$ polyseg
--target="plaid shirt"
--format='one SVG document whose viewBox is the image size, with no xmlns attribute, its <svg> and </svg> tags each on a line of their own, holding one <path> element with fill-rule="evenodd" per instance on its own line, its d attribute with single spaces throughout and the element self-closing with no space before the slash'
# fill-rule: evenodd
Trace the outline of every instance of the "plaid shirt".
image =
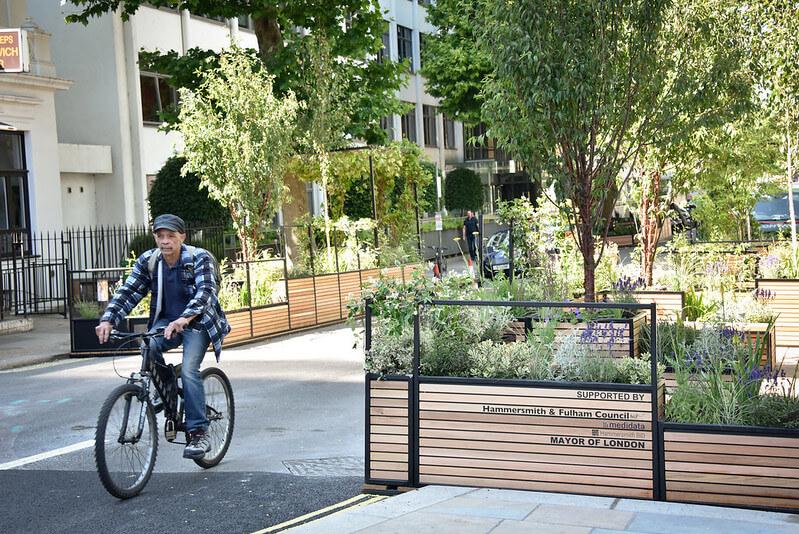
<svg viewBox="0 0 799 534">
<path fill-rule="evenodd" d="M 221 352 L 223 337 L 230 332 L 230 327 L 218 301 L 213 263 L 209 254 L 204 250 L 199 248 L 195 249 L 194 258 L 184 245 L 181 245 L 181 261 L 182 267 L 180 277 L 192 297 L 181 316 L 186 317 L 199 316 L 191 323 L 195 326 L 202 326 L 208 333 L 218 361 Z M 136 261 L 130 274 L 122 287 L 117 290 L 101 319 L 116 325 L 152 290 L 148 328 L 157 320 L 155 316 L 158 300 L 158 278 L 163 260 L 159 257 L 152 274 L 148 269 L 149 258 L 158 249 L 151 249 L 140 256 Z"/>
</svg>

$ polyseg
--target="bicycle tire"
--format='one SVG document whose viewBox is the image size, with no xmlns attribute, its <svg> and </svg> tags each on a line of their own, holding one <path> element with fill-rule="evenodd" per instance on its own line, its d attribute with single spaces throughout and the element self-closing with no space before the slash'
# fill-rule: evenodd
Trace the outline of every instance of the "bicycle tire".
<svg viewBox="0 0 799 534">
<path fill-rule="evenodd" d="M 207 434 L 211 442 L 211 449 L 203 458 L 193 459 L 196 464 L 206 469 L 218 465 L 224 457 L 230 445 L 235 423 L 235 406 L 232 387 L 228 378 L 222 370 L 214 367 L 204 369 L 201 373 L 206 397 L 206 414 L 209 420 L 209 426 L 207 430 Z"/>
<path fill-rule="evenodd" d="M 102 485 L 112 495 L 120 499 L 127 499 L 138 495 L 146 485 L 153 471 L 157 457 L 158 443 L 158 432 L 156 418 L 150 403 L 142 400 L 141 387 L 133 384 L 123 384 L 114 389 L 102 406 L 97 425 L 94 450 L 96 468 Z M 117 447 L 116 452 L 111 451 L 106 439 L 109 434 L 115 432 L 120 433 L 124 420 L 124 411 L 128 412 L 129 422 L 131 415 L 138 417 L 141 409 L 145 409 L 145 424 L 140 437 L 136 442 L 128 444 L 116 442 L 123 447 Z M 135 457 L 133 448 L 140 443 L 145 447 L 144 456 Z M 119 427 L 115 428 L 117 406 L 121 407 Z M 117 460 L 124 467 L 129 467 L 129 470 L 117 470 Z M 138 427 L 138 419 L 134 419 L 134 427 Z M 125 445 L 131 445 L 126 450 Z M 121 400 L 122 404 L 117 403 Z"/>
</svg>

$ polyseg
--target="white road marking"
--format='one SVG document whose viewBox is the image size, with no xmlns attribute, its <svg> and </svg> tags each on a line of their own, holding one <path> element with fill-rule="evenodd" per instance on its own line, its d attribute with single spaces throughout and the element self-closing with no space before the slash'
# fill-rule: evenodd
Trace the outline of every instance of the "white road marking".
<svg viewBox="0 0 799 534">
<path fill-rule="evenodd" d="M 93 446 L 95 442 L 94 440 L 87 440 L 75 444 L 50 451 L 23 458 L 6 463 L 0 464 L 0 470 L 6 470 L 13 469 L 18 467 L 50 458 L 66 454 L 88 448 Z"/>
</svg>

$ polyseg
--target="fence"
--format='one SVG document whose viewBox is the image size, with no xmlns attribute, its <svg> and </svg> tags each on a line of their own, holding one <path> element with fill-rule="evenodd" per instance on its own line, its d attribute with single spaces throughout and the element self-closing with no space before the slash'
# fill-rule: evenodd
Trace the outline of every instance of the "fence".
<svg viewBox="0 0 799 534">
<path fill-rule="evenodd" d="M 224 342 L 227 346 L 286 332 L 334 323 L 347 318 L 347 305 L 351 298 L 359 296 L 362 283 L 379 276 L 408 279 L 419 265 L 402 265 L 381 269 L 374 268 L 295 277 L 290 277 L 285 257 L 247 262 L 234 262 L 227 264 L 218 296 L 233 329 Z M 127 271 L 126 268 L 69 271 L 71 352 L 75 354 L 108 354 L 120 349 L 115 345 L 99 345 L 94 332 L 100 313 Z M 122 331 L 138 331 L 146 328 L 149 303 L 144 300 L 119 327 Z"/>
<path fill-rule="evenodd" d="M 152 230 L 147 225 L 72 228 L 59 232 L 0 231 L 0 321 L 7 315 L 58 313 L 66 316 L 71 309 L 70 294 L 74 292 L 69 272 L 77 273 L 126 267 L 130 260 L 153 246 Z M 351 272 L 418 259 L 419 238 L 416 234 L 405 243 L 391 242 L 386 234 L 374 229 L 358 230 L 333 229 L 328 235 L 317 226 L 306 224 L 301 226 L 286 226 L 268 230 L 267 235 L 259 245 L 260 250 L 269 250 L 267 257 L 281 259 L 291 252 L 286 271 L 287 277 Z M 186 242 L 209 250 L 219 259 L 235 260 L 239 249 L 236 235 L 221 226 L 188 226 Z"/>
</svg>

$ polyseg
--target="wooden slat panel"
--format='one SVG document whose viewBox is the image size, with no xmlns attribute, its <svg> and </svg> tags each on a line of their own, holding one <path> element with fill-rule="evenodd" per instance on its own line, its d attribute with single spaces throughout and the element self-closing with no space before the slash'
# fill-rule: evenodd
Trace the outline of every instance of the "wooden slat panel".
<svg viewBox="0 0 799 534">
<path fill-rule="evenodd" d="M 370 469 L 375 470 L 400 471 L 407 471 L 407 463 L 397 462 L 370 462 Z"/>
<path fill-rule="evenodd" d="M 695 491 L 686 489 L 684 483 L 700 484 L 714 486 L 702 491 L 721 493 L 726 491 L 719 491 L 715 485 L 730 486 L 737 488 L 732 492 L 745 494 L 751 492 L 757 493 L 768 488 L 774 488 L 789 492 L 794 498 L 799 498 L 799 487 L 785 486 L 782 478 L 768 478 L 756 476 L 712 474 L 687 472 L 672 472 L 667 482 L 669 489 L 679 489 Z M 760 488 L 749 488 L 753 486 L 760 486 Z"/>
<path fill-rule="evenodd" d="M 651 489 L 653 485 L 651 479 L 615 477 L 604 477 L 600 478 L 591 476 L 557 473 L 551 473 L 547 471 L 532 472 L 515 470 L 500 470 L 462 467 L 436 466 L 425 465 L 424 470 L 425 476 L 434 475 L 444 475 L 456 477 L 499 478 L 521 481 L 530 481 L 582 485 L 591 485 L 599 483 L 606 484 L 617 484 L 629 487 Z"/>
<path fill-rule="evenodd" d="M 790 437 L 778 437 L 751 435 L 731 434 L 697 433 L 668 431 L 664 433 L 664 440 L 667 445 L 672 442 L 709 443 L 745 445 L 763 446 L 770 447 L 788 447 L 799 448 L 799 439 Z M 799 452 L 795 451 L 791 454 L 799 454 Z"/>
<path fill-rule="evenodd" d="M 521 452 L 486 450 L 463 449 L 455 448 L 448 449 L 436 447 L 432 448 L 420 448 L 420 456 L 436 456 L 450 458 L 505 460 L 522 462 L 582 465 L 628 468 L 645 470 L 649 470 L 651 475 L 652 463 L 650 458 L 643 460 L 624 458 L 588 456 L 554 455 L 550 454 Z"/>
<path fill-rule="evenodd" d="M 632 402 L 585 400 L 569 398 L 557 398 L 526 396 L 508 396 L 448 394 L 444 393 L 420 393 L 420 402 L 432 404 L 436 402 L 447 404 L 474 404 L 482 406 L 491 405 L 516 406 L 531 406 L 590 409 L 644 411 L 651 412 L 651 404 L 644 402 Z"/>
<path fill-rule="evenodd" d="M 563 473 L 602 476 L 617 476 L 625 478 L 638 478 L 651 480 L 651 470 L 643 469 L 626 469 L 615 467 L 591 466 L 582 464 L 578 465 L 528 462 L 463 458 L 439 457 L 433 457 L 421 456 L 420 465 L 464 467 L 478 467 L 486 469 L 519 470 L 534 471 L 553 473 Z"/>
<path fill-rule="evenodd" d="M 707 493 L 696 493 L 677 491 L 667 491 L 667 501 L 710 504 L 736 505 L 750 507 L 755 506 L 769 508 L 791 509 L 795 510 L 799 509 L 799 500 L 793 499 L 782 499 L 771 497 L 761 497 L 749 495 L 744 495 L 726 494 L 722 495 Z"/>
<path fill-rule="evenodd" d="M 743 435 L 728 433 L 700 433 L 666 431 L 664 435 L 667 499 L 703 503 L 787 508 L 799 510 L 799 432 L 796 437 L 757 435 Z"/>
<path fill-rule="evenodd" d="M 421 413 L 424 418 L 458 421 L 523 423 L 532 425 L 537 424 L 548 426 L 570 426 L 595 428 L 595 419 L 584 419 L 530 416 L 524 415 L 503 415 L 474 412 L 473 413 L 463 412 L 429 411 L 425 411 Z M 603 429 L 614 430 L 648 431 L 651 427 L 651 422 L 646 420 L 640 421 L 626 421 L 602 420 L 597 422 Z"/>
<path fill-rule="evenodd" d="M 485 387 L 490 387 L 490 395 L 495 396 L 505 395 L 510 396 L 524 396 L 570 398 L 587 398 L 586 395 L 594 395 L 590 398 L 599 400 L 628 401 L 635 401 L 647 403 L 651 402 L 651 394 L 647 392 L 605 391 L 599 389 L 590 391 L 564 388 L 521 387 L 515 386 L 494 386 L 459 384 L 420 383 L 420 392 L 457 393 L 480 395 L 485 395 Z"/>
<path fill-rule="evenodd" d="M 397 389 L 408 390 L 408 382 L 404 380 L 372 380 L 370 386 L 371 390 L 380 389 Z"/>
<path fill-rule="evenodd" d="M 372 453 L 376 452 L 380 452 L 401 453 L 406 455 L 403 461 L 407 461 L 407 451 L 408 453 L 407 439 L 405 444 L 393 443 L 375 442 L 370 444 L 370 446 Z"/>
<path fill-rule="evenodd" d="M 420 438 L 456 440 L 462 442 L 484 441 L 489 442 L 504 442 L 520 444 L 535 444 L 552 445 L 553 433 L 543 434 L 522 434 L 495 432 L 490 433 L 455 430 L 420 429 Z M 566 434 L 555 434 L 559 438 L 563 438 L 568 443 L 578 443 L 582 446 L 586 446 L 586 441 L 591 436 L 570 436 Z M 651 439 L 635 439 L 644 445 L 639 450 L 651 450 L 652 446 Z M 607 438 L 616 441 L 628 438 Z"/>
<path fill-rule="evenodd" d="M 408 477 L 407 471 L 402 472 L 398 471 L 393 471 L 377 470 L 375 471 L 371 471 L 371 477 L 375 480 L 402 480 L 407 481 Z"/>
</svg>

